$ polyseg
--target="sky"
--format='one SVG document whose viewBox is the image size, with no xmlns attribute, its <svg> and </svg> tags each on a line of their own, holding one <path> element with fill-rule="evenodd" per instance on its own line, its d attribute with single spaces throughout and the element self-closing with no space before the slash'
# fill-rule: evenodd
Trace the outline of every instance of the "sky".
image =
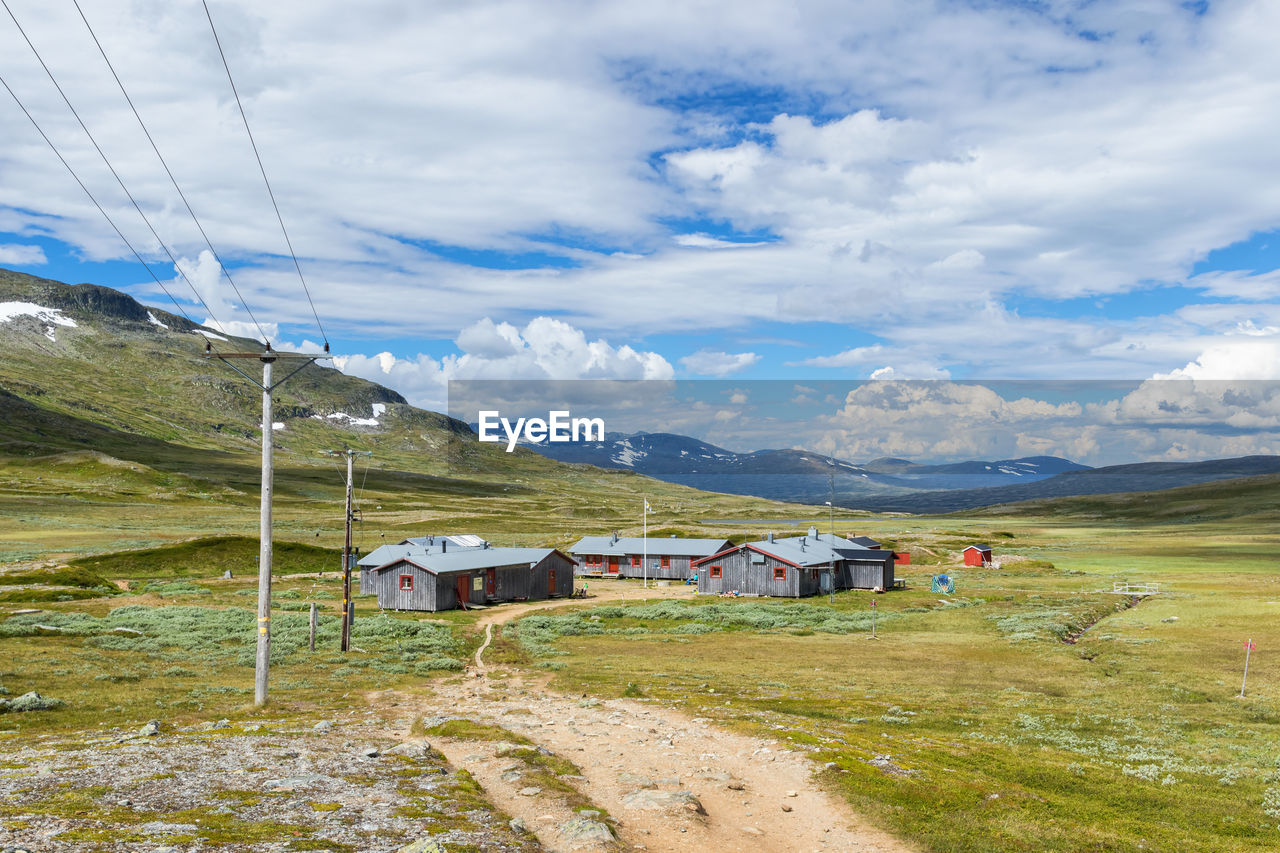
<svg viewBox="0 0 1280 853">
<path fill-rule="evenodd" d="M 193 320 L 257 337 L 251 313 L 277 347 L 313 348 L 327 338 L 342 370 L 383 383 L 422 407 L 445 409 L 450 378 L 732 380 L 1280 378 L 1280 51 L 1280 5 L 1273 2 L 690 2 L 326 2 L 208 2 L 321 324 L 321 333 L 279 229 L 201 6 L 189 0 L 82 0 L 81 7 L 240 292 L 233 292 L 164 173 L 71 0 L 5 0 L 178 263 L 176 270 L 103 164 L 7 14 L 0 14 L 0 73 Z M 0 91 L 0 265 L 63 281 L 102 283 L 176 311 L 6 94 Z"/>
</svg>

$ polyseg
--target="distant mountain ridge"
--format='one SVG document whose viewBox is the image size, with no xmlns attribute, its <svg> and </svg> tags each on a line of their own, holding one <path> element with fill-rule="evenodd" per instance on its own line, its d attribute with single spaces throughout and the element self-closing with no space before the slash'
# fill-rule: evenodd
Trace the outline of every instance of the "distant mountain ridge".
<svg viewBox="0 0 1280 853">
<path fill-rule="evenodd" d="M 902 458 L 884 457 L 860 464 L 804 450 L 763 450 L 741 454 L 682 434 L 640 432 L 632 434 L 610 433 L 599 443 L 524 445 L 555 460 L 628 470 L 704 490 L 820 505 L 833 497 L 837 506 L 867 510 L 919 513 L 945 513 L 1007 503 L 1061 497 L 1161 490 L 1242 477 L 1280 473 L 1280 456 L 1256 456 L 1185 463 L 1140 463 L 1092 468 L 1060 457 L 1040 456 L 990 461 L 976 460 L 942 464 L 920 464 Z"/>
<path fill-rule="evenodd" d="M 787 501 L 822 504 L 834 494 L 836 504 L 851 506 L 862 500 L 905 496 L 921 491 L 992 487 L 1042 480 L 1066 471 L 1087 470 L 1087 466 L 1056 457 L 1039 456 L 1013 460 L 973 461 L 939 465 L 922 465 L 905 460 L 883 459 L 864 465 L 810 451 L 790 449 L 770 449 L 740 453 L 680 434 L 639 432 L 634 434 L 610 433 L 600 442 L 524 445 L 557 461 L 592 464 L 603 468 L 620 468 L 705 490 L 758 496 Z"/>
</svg>

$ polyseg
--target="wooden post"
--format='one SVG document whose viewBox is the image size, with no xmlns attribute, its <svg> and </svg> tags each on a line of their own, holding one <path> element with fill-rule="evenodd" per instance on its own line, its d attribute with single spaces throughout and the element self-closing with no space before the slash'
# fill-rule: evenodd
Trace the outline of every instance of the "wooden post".
<svg viewBox="0 0 1280 853">
<path fill-rule="evenodd" d="M 318 622 L 318 609 L 316 603 L 312 602 L 310 606 L 309 631 L 309 650 L 314 652 L 315 648 L 315 644 Z"/>
<path fill-rule="evenodd" d="M 262 355 L 261 360 L 263 364 L 261 502 L 260 511 L 260 546 L 257 626 L 258 630 L 255 675 L 255 706 L 262 707 L 267 703 L 270 648 L 270 624 L 272 544 L 273 441 L 272 372 L 275 356 Z"/>
</svg>

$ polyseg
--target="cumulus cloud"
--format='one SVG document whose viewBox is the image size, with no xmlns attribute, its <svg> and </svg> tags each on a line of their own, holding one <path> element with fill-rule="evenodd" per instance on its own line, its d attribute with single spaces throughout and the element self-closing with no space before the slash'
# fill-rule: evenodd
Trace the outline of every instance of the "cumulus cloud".
<svg viewBox="0 0 1280 853">
<path fill-rule="evenodd" d="M 723 377 L 743 370 L 760 361 L 760 356 L 754 352 L 731 353 L 703 349 L 680 359 L 680 363 L 690 374 L 718 377 Z"/>
<path fill-rule="evenodd" d="M 47 259 L 43 250 L 39 245 L 0 244 L 0 264 L 8 264 L 25 266 L 32 265 L 41 265 L 47 263 Z"/>
<path fill-rule="evenodd" d="M 354 355 L 335 358 L 334 363 L 341 371 L 392 387 L 416 405 L 439 410 L 445 409 L 448 381 L 469 379 L 548 380 L 608 379 L 613 380 L 664 380 L 673 377 L 673 368 L 659 353 L 636 350 L 625 344 L 616 348 L 603 339 L 589 340 L 583 331 L 558 319 L 538 316 L 521 329 L 485 318 L 463 329 L 454 339 L 460 351 L 438 360 L 424 354 L 407 360 L 385 352 L 374 356 Z"/>
</svg>

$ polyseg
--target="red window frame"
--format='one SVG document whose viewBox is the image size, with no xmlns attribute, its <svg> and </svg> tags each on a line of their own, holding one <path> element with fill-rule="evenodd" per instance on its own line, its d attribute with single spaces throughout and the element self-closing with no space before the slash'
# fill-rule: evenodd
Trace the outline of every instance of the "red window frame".
<svg viewBox="0 0 1280 853">
<path fill-rule="evenodd" d="M 722 567 L 718 565 L 709 566 L 709 577 L 713 579 L 718 579 L 722 578 Z"/>
<path fill-rule="evenodd" d="M 413 591 L 414 587 L 414 579 L 412 574 L 403 574 L 399 576 L 399 591 Z"/>
<path fill-rule="evenodd" d="M 776 581 L 786 581 L 786 566 L 775 566 L 773 570 L 773 579 Z"/>
<path fill-rule="evenodd" d="M 641 564 L 641 557 L 638 555 L 631 555 L 631 568 L 640 568 Z"/>
<path fill-rule="evenodd" d="M 662 556 L 660 566 L 664 569 L 669 569 L 671 564 L 671 560 L 670 556 Z"/>
</svg>

